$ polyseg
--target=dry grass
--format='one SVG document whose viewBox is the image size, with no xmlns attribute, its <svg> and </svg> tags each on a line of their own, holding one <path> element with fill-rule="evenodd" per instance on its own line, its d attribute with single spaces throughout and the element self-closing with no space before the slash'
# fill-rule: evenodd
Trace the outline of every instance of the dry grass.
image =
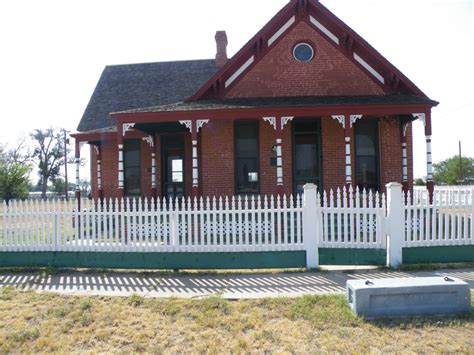
<svg viewBox="0 0 474 355">
<path fill-rule="evenodd" d="M 151 299 L 134 296 L 127 298 L 85 297 L 68 297 L 54 294 L 26 292 L 8 288 L 0 290 L 0 353 L 75 352 L 143 352 L 166 353 L 245 353 L 249 352 L 310 353 L 321 351 L 353 352 L 357 353 L 374 352 L 472 352 L 474 348 L 474 312 L 463 316 L 400 319 L 368 322 L 353 316 L 348 310 L 343 296 L 309 296 L 296 299 L 271 299 L 248 301 L 227 301 L 216 297 L 202 300 Z"/>
</svg>

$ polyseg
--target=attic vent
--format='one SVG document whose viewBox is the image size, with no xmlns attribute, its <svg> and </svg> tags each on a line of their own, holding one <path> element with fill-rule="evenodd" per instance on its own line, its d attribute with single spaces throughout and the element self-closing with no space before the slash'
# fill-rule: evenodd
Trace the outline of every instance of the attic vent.
<svg viewBox="0 0 474 355">
<path fill-rule="evenodd" d="M 309 44 L 304 42 L 301 42 L 296 45 L 293 50 L 293 57 L 299 62 L 303 63 L 307 63 L 311 61 L 313 59 L 314 55 L 314 51 L 313 47 Z"/>
</svg>

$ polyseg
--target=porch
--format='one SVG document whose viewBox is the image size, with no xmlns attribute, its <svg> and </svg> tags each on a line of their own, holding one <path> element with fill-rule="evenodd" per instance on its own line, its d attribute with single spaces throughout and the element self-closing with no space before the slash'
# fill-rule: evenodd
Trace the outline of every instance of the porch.
<svg viewBox="0 0 474 355">
<path fill-rule="evenodd" d="M 92 155 L 92 182 L 95 198 L 132 196 L 153 197 L 177 197 L 186 196 L 292 194 L 301 193 L 304 183 L 313 183 L 324 189 L 350 186 L 381 191 L 387 182 L 394 181 L 402 183 L 405 191 L 411 190 L 413 177 L 411 121 L 421 119 L 425 124 L 427 182 L 428 190 L 432 191 L 431 136 L 430 108 L 436 104 L 428 99 L 409 96 L 384 96 L 380 97 L 241 99 L 191 102 L 111 114 L 118 124 L 107 131 L 76 133 L 76 157 L 79 162 L 80 144 L 86 142 L 95 148 Z"/>
</svg>

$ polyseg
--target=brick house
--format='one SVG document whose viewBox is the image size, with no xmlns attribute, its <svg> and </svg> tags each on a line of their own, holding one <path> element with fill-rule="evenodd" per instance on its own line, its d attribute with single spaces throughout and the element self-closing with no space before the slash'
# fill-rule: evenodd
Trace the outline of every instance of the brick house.
<svg viewBox="0 0 474 355">
<path fill-rule="evenodd" d="M 426 95 L 364 40 L 316 0 L 291 0 L 230 60 L 226 55 L 227 38 L 225 32 L 216 32 L 217 53 L 215 59 L 106 66 L 74 135 L 76 142 L 76 159 L 80 158 L 80 143 L 91 144 L 91 176 L 93 198 L 131 196 L 164 197 L 212 195 L 299 193 L 306 182 L 312 182 L 327 190 L 349 185 L 382 191 L 387 182 L 402 182 L 405 190 L 410 189 L 413 181 L 412 120 L 422 119 L 426 126 L 428 189 L 433 190 L 431 163 L 431 108 L 438 104 Z"/>
</svg>

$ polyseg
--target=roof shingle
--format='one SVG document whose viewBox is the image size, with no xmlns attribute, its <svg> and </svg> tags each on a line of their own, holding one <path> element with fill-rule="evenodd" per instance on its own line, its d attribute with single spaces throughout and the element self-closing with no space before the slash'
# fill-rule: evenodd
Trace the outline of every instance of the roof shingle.
<svg viewBox="0 0 474 355">
<path fill-rule="evenodd" d="M 108 115 L 112 112 L 122 111 L 146 107 L 164 105 L 179 102 L 185 100 L 191 96 L 208 80 L 217 72 L 218 68 L 213 60 L 201 60 L 166 62 L 106 66 L 88 104 L 77 129 L 82 132 L 114 126 L 116 122 Z"/>
</svg>

